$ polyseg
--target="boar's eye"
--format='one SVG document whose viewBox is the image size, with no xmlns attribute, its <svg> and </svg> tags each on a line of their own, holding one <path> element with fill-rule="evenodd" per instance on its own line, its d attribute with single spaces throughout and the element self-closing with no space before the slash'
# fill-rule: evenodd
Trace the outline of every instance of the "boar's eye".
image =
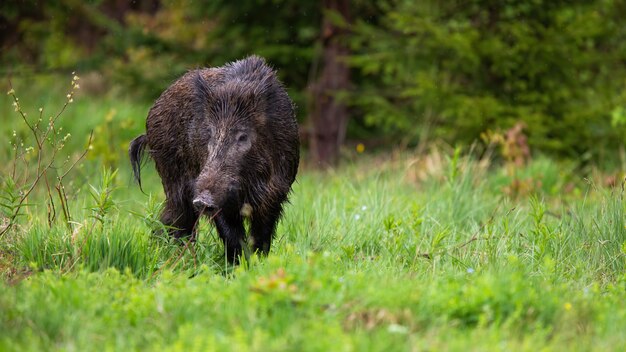
<svg viewBox="0 0 626 352">
<path fill-rule="evenodd" d="M 243 143 L 247 141 L 248 139 L 248 135 L 246 133 L 242 133 L 238 135 L 237 140 L 239 143 Z"/>
</svg>

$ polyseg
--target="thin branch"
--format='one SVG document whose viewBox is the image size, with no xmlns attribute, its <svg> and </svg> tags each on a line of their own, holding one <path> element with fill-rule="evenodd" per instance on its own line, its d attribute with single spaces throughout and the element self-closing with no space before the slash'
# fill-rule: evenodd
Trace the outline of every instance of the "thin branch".
<svg viewBox="0 0 626 352">
<path fill-rule="evenodd" d="M 2 238 L 5 233 L 14 225 L 15 219 L 18 215 L 25 201 L 34 189 L 39 182 L 41 178 L 52 165 L 54 162 L 54 157 L 57 153 L 55 152 L 52 157 L 50 163 L 49 162 L 45 168 L 41 172 L 37 174 L 37 176 L 30 186 L 28 190 L 23 194 L 19 201 L 13 214 L 9 218 L 9 225 L 3 229 L 0 233 L 0 238 Z"/>
<path fill-rule="evenodd" d="M 38 143 L 38 137 L 35 129 L 28 121 L 25 114 L 22 110 L 19 104 L 19 100 L 18 99 L 14 93 L 10 94 L 14 101 L 15 107 L 16 105 L 16 110 L 20 115 L 24 121 L 25 123 L 32 132 Z M 10 92 L 14 92 L 13 88 L 10 78 L 9 80 Z"/>
<path fill-rule="evenodd" d="M 79 162 L 86 156 L 92 143 L 93 133 L 93 129 L 90 133 L 90 138 L 89 136 L 88 144 L 84 151 L 83 151 L 79 157 L 79 158 L 58 178 L 62 180 L 77 164 Z"/>
</svg>

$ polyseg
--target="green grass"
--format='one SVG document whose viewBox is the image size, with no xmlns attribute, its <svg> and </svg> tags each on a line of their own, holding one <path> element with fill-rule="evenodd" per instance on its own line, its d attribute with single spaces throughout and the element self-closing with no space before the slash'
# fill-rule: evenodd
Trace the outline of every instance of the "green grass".
<svg viewBox="0 0 626 352">
<path fill-rule="evenodd" d="M 497 164 L 486 168 L 468 158 L 441 158 L 441 163 L 427 163 L 407 150 L 399 156 L 351 156 L 338 171 L 323 173 L 302 169 L 278 230 L 271 254 L 233 267 L 225 264 L 222 245 L 210 224 L 203 220 L 197 243 L 192 246 L 152 235 L 162 194 L 159 181 L 151 164 L 145 167 L 145 196 L 131 182 L 123 148 L 112 148 L 115 155 L 98 154 L 76 171 L 69 186 L 73 224 L 71 230 L 59 219 L 49 228 L 41 193 L 32 199 L 17 228 L 0 238 L 0 350 L 255 350 L 259 351 L 336 350 L 625 350 L 626 344 L 626 204 L 622 190 L 597 187 L 568 171 L 569 166 L 540 157 L 517 171 L 520 178 L 543 181 L 531 193 L 508 197 L 503 190 L 512 180 Z M 119 111 L 133 111 L 132 103 L 104 98 L 88 100 L 83 109 L 69 110 L 65 120 L 76 121 L 76 136 L 107 122 L 105 118 L 77 119 L 85 111 L 105 111 L 113 106 Z M 107 162 L 120 170 L 109 186 L 113 189 L 102 212 L 93 212 L 97 198 L 88 194 L 93 184 L 96 196 L 108 188 L 99 166 Z M 119 133 L 125 137 L 140 133 L 143 116 L 137 116 L 135 126 Z M 13 126 L 0 132 L 9 135 Z M 78 142 L 70 151 L 82 148 Z"/>
</svg>

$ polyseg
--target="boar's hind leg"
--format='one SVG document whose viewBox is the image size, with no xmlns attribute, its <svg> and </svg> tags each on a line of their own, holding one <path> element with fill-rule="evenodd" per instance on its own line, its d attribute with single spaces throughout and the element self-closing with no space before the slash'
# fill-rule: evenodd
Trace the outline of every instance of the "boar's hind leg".
<svg viewBox="0 0 626 352">
<path fill-rule="evenodd" d="M 276 228 L 278 221 L 282 212 L 282 206 L 279 205 L 267 214 L 261 216 L 253 217 L 251 223 L 251 234 L 253 241 L 253 251 L 263 254 L 268 254 L 270 250 L 271 244 Z"/>
<path fill-rule="evenodd" d="M 242 242 L 245 237 L 245 229 L 243 225 L 243 219 L 239 216 L 229 216 L 225 214 L 218 214 L 214 220 L 217 229 L 220 236 L 223 241 L 226 252 L 227 259 L 232 263 L 236 262 L 239 256 L 242 252 Z"/>
<path fill-rule="evenodd" d="M 168 200 L 161 216 L 161 221 L 168 229 L 168 233 L 175 238 L 185 237 L 193 234 L 195 225 L 198 218 L 192 207 L 187 204 L 174 204 Z"/>
</svg>

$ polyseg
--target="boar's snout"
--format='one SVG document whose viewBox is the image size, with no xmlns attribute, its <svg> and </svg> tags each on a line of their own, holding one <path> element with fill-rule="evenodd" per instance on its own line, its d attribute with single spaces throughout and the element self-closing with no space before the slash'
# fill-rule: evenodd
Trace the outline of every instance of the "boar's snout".
<svg viewBox="0 0 626 352">
<path fill-rule="evenodd" d="M 217 206 L 212 197 L 208 192 L 204 192 L 196 197 L 193 201 L 193 205 L 197 211 L 203 211 L 207 212 L 212 213 L 217 210 Z"/>
</svg>

